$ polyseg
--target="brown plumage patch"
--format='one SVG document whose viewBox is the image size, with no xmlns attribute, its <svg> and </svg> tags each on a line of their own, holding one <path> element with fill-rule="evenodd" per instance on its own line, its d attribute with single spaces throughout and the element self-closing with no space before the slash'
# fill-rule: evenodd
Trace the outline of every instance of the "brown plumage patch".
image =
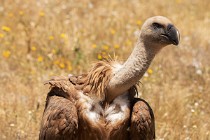
<svg viewBox="0 0 210 140">
<path fill-rule="evenodd" d="M 112 69 L 111 62 L 107 62 L 101 61 L 97 63 L 96 63 L 88 73 L 89 74 L 85 74 L 78 76 L 70 76 L 69 78 L 72 83 L 75 84 L 75 88 L 78 90 L 84 91 L 83 92 L 84 94 L 96 100 L 104 101 L 106 97 L 106 91 L 107 93 L 106 87 L 107 87 L 111 77 L 112 71 Z"/>
<path fill-rule="evenodd" d="M 106 97 L 107 90 L 106 89 L 110 80 L 112 72 L 112 65 L 110 65 L 114 62 L 108 61 L 101 61 L 97 63 L 96 63 L 87 74 L 83 74 L 78 76 L 74 76 L 72 75 L 68 77 L 61 76 L 57 77 L 55 77 L 44 83 L 50 85 L 50 89 L 53 91 L 62 90 L 62 92 L 49 92 L 51 93 L 47 95 L 50 96 L 54 96 L 50 94 L 55 94 L 55 95 L 64 97 L 65 98 L 73 100 L 77 99 L 77 94 L 80 90 L 81 91 L 86 95 L 92 98 L 97 101 L 104 101 Z"/>
</svg>

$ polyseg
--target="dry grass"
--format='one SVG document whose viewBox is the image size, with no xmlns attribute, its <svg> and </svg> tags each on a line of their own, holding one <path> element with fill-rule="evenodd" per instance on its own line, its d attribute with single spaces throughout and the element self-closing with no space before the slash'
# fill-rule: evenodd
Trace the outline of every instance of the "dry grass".
<svg viewBox="0 0 210 140">
<path fill-rule="evenodd" d="M 73 0 L 56 0 L 52 1 L 46 0 L 1 0 L 0 5 L 0 92 L 0 139 L 24 139 L 31 140 L 38 139 L 40 121 L 44 106 L 48 88 L 43 86 L 43 82 L 54 75 L 67 75 L 70 73 L 79 74 L 86 71 L 92 62 L 107 56 L 107 54 L 113 55 L 117 55 L 120 60 L 125 60 L 129 54 L 136 40 L 133 33 L 140 28 L 143 21 L 147 18 L 156 15 L 163 15 L 169 17 L 176 25 L 180 31 L 181 35 L 181 42 L 178 48 L 173 46 L 169 46 L 159 53 L 146 75 L 141 81 L 143 83 L 140 88 L 141 97 L 147 100 L 151 105 L 155 113 L 156 119 L 156 131 L 157 139 L 174 140 L 182 139 L 185 140 L 210 140 L 210 44 L 210 40 L 209 36 L 210 30 L 210 5 L 208 0 L 174 0 L 168 1 L 132 0 L 128 1 L 124 0 L 109 0 L 105 1 L 91 0 L 81 0 L 77 2 Z"/>
</svg>

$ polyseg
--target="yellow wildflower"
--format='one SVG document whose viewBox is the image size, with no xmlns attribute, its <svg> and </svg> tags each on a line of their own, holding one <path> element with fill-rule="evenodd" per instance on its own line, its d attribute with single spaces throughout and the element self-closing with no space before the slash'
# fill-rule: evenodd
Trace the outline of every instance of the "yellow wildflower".
<svg viewBox="0 0 210 140">
<path fill-rule="evenodd" d="M 45 15 L 45 14 L 42 10 L 39 14 L 39 16 L 44 17 Z"/>
<path fill-rule="evenodd" d="M 2 53 L 3 57 L 8 58 L 10 57 L 11 53 L 9 50 L 3 51 L 3 55 Z"/>
<path fill-rule="evenodd" d="M 126 40 L 126 44 L 127 46 L 131 46 L 132 44 L 133 43 L 129 40 Z"/>
<path fill-rule="evenodd" d="M 13 17 L 15 15 L 13 13 L 9 12 L 8 15 L 9 17 Z"/>
<path fill-rule="evenodd" d="M 64 67 L 65 69 L 65 64 L 64 63 L 60 63 L 59 66 L 59 67 L 63 69 Z"/>
<path fill-rule="evenodd" d="M 4 38 L 4 34 L 0 33 L 0 38 Z"/>
<path fill-rule="evenodd" d="M 116 32 L 116 30 L 112 29 L 110 29 L 110 32 L 113 36 Z"/>
<path fill-rule="evenodd" d="M 105 45 L 102 47 L 104 50 L 108 50 L 109 48 L 109 46 Z"/>
<path fill-rule="evenodd" d="M 182 2 L 182 0 L 176 0 L 177 5 L 178 4 L 181 4 Z"/>
<path fill-rule="evenodd" d="M 98 54 L 98 59 L 101 60 L 102 60 L 102 58 L 101 54 Z"/>
<path fill-rule="evenodd" d="M 50 40 L 54 40 L 54 36 L 49 36 L 48 39 Z"/>
<path fill-rule="evenodd" d="M 137 20 L 136 23 L 139 27 L 140 26 L 142 25 L 142 21 L 141 20 Z"/>
<path fill-rule="evenodd" d="M 71 71 L 72 71 L 72 66 L 70 65 L 68 65 L 68 70 Z"/>
<path fill-rule="evenodd" d="M 72 65 L 70 61 L 66 61 L 66 65 L 68 70 L 71 71 L 72 71 Z"/>
<path fill-rule="evenodd" d="M 57 75 L 53 72 L 49 72 L 49 75 L 47 76 L 51 77 L 55 75 Z"/>
<path fill-rule="evenodd" d="M 36 72 L 35 70 L 31 70 L 31 74 L 33 75 L 37 73 Z"/>
<path fill-rule="evenodd" d="M 52 53 L 55 54 L 57 53 L 56 49 L 52 49 Z"/>
<path fill-rule="evenodd" d="M 55 60 L 54 63 L 56 65 L 58 65 L 60 61 L 59 60 Z"/>
<path fill-rule="evenodd" d="M 32 46 L 31 49 L 32 51 L 36 51 L 38 49 L 34 46 Z"/>
<path fill-rule="evenodd" d="M 104 56 L 108 54 L 104 51 L 102 52 L 101 53 L 102 56 Z"/>
<path fill-rule="evenodd" d="M 7 45 L 10 45 L 10 42 L 7 41 L 3 44 Z"/>
<path fill-rule="evenodd" d="M 19 11 L 19 15 L 21 15 L 21 16 L 25 13 L 23 11 Z"/>
<path fill-rule="evenodd" d="M 43 61 L 43 57 L 42 56 L 38 56 L 37 60 L 38 62 L 42 62 Z"/>
<path fill-rule="evenodd" d="M 93 43 L 92 48 L 96 48 L 97 46 L 98 45 L 94 44 Z"/>
<path fill-rule="evenodd" d="M 60 37 L 65 39 L 66 37 L 67 39 L 67 35 L 63 33 L 59 35 L 61 36 Z"/>
<path fill-rule="evenodd" d="M 117 44 L 115 44 L 114 47 L 115 49 L 119 49 L 121 47 Z"/>
<path fill-rule="evenodd" d="M 149 75 L 150 73 L 150 76 L 153 72 L 153 70 L 149 68 L 147 71 Z"/>
<path fill-rule="evenodd" d="M 12 31 L 11 30 L 8 26 L 2 26 L 2 30 L 8 32 Z"/>
</svg>

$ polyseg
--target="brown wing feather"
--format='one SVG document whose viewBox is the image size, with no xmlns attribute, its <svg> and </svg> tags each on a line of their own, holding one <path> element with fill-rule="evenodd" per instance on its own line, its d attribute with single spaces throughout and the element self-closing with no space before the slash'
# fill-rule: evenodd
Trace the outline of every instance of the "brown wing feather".
<svg viewBox="0 0 210 140">
<path fill-rule="evenodd" d="M 130 131 L 130 136 L 132 140 L 150 140 L 155 139 L 155 121 L 153 112 L 151 108 L 148 103 L 144 100 L 143 99 L 135 98 L 134 101 L 133 109 L 132 111 Z"/>
<path fill-rule="evenodd" d="M 75 87 L 74 83 L 70 82 L 68 77 L 65 77 L 61 76 L 59 77 L 55 77 L 50 80 L 46 82 L 45 83 L 45 84 L 49 84 L 50 86 L 51 91 L 48 93 L 46 101 L 48 101 L 48 98 L 52 96 L 60 96 L 70 100 L 74 103 L 77 98 L 77 92 L 78 92 L 75 88 Z M 47 106 L 47 103 L 46 104 Z"/>
<path fill-rule="evenodd" d="M 50 92 L 49 92 L 46 100 L 46 104 L 42 119 L 40 132 L 39 139 L 42 140 L 59 140 L 63 139 L 68 140 L 72 140 L 76 139 L 77 134 L 78 130 L 78 121 L 77 110 L 75 106 L 76 92 L 71 82 L 69 82 L 68 78 L 62 77 L 58 77 L 50 80 L 45 84 L 50 84 L 51 88 Z"/>
<path fill-rule="evenodd" d="M 105 100 L 105 88 L 108 83 L 109 78 L 111 74 L 111 65 L 106 62 L 97 62 L 88 74 L 83 74 L 79 76 L 61 77 L 55 77 L 45 83 L 45 84 L 49 84 L 51 89 L 47 96 L 45 108 L 41 124 L 40 135 L 40 140 L 63 139 L 78 139 L 78 138 L 82 139 L 87 136 L 91 138 L 102 139 L 106 137 L 106 133 L 103 125 L 99 125 L 95 126 L 96 125 L 91 124 L 87 118 L 83 117 L 80 110 L 82 109 L 77 102 L 79 97 L 77 93 L 81 91 L 85 94 L 98 100 Z M 77 132 L 83 130 L 83 135 L 76 135 Z M 86 132 L 82 129 L 89 129 Z M 80 129 L 77 127 L 80 126 Z M 79 116 L 76 115 L 79 114 Z"/>
<path fill-rule="evenodd" d="M 48 104 L 43 115 L 42 124 L 41 126 L 39 139 L 42 140 L 59 140 L 63 139 L 68 140 L 74 140 L 76 137 L 77 132 L 78 128 L 78 118 L 76 109 L 73 103 L 66 99 L 62 97 L 55 96 L 51 96 L 49 99 Z"/>
</svg>

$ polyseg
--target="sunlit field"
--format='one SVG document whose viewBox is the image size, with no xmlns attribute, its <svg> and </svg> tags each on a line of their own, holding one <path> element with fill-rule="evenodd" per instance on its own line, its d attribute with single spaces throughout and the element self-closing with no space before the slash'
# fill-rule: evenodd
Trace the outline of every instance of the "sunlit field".
<svg viewBox="0 0 210 140">
<path fill-rule="evenodd" d="M 78 0 L 1 0 L 0 3 L 0 123 L 0 140 L 33 140 L 38 139 L 39 130 L 41 118 L 45 104 L 45 100 L 49 87 L 42 84 L 47 80 L 56 75 L 80 74 L 88 71 L 93 63 L 108 57 L 115 57 L 120 61 L 126 60 L 130 53 L 137 39 L 137 32 L 147 18 L 156 15 L 162 15 L 168 17 L 176 26 L 179 30 L 181 35 L 181 41 L 179 46 L 169 46 L 165 48 L 158 54 L 147 72 L 141 80 L 139 87 L 139 96 L 149 102 L 154 112 L 156 120 L 156 140 L 210 140 L 210 2 L 206 0 L 161 0 L 157 1 L 147 0 Z"/>
</svg>

